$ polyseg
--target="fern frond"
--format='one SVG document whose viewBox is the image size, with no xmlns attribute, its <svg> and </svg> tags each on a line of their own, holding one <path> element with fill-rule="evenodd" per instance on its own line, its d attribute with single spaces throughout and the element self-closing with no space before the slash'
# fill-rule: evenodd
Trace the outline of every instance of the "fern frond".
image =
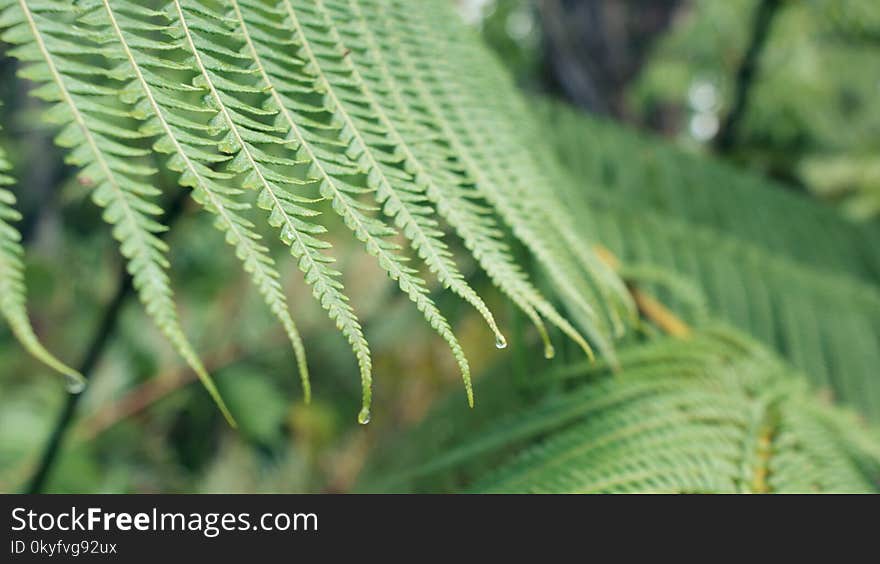
<svg viewBox="0 0 880 564">
<path fill-rule="evenodd" d="M 44 347 L 35 333 L 27 313 L 25 277 L 23 259 L 24 251 L 21 244 L 21 235 L 13 224 L 22 218 L 15 207 L 16 199 L 13 193 L 4 187 L 12 185 L 15 181 L 9 174 L 11 167 L 4 150 L 0 147 L 0 312 L 7 321 L 17 339 L 32 356 L 65 377 L 68 389 L 74 393 L 82 390 L 85 384 L 85 379 L 79 372 L 60 361 Z"/>
<path fill-rule="evenodd" d="M 713 312 L 775 347 L 806 372 L 817 386 L 832 390 L 835 397 L 859 407 L 868 416 L 875 419 L 880 415 L 880 381 L 875 367 L 880 363 L 880 289 L 855 279 L 814 269 L 710 229 L 681 222 L 673 218 L 645 211 L 637 215 L 613 205 L 595 216 L 595 236 L 599 236 L 626 262 L 652 264 L 685 276 L 701 288 Z M 593 209 L 602 209 L 594 201 Z"/>
<path fill-rule="evenodd" d="M 429 297 L 425 281 L 397 253 L 396 245 L 387 241 L 398 232 L 366 213 L 374 208 L 358 201 L 357 197 L 368 192 L 375 192 L 377 201 L 385 204 L 386 211 L 394 208 L 404 233 L 430 266 L 446 272 L 445 281 L 456 284 L 461 292 L 463 279 L 448 258 L 448 251 L 433 234 L 427 235 L 426 229 L 435 229 L 423 215 L 430 212 L 419 210 L 421 200 L 411 195 L 402 197 L 391 184 L 392 174 L 398 183 L 406 180 L 403 171 L 394 172 L 392 156 L 375 148 L 377 131 L 362 116 L 352 113 L 341 94 L 337 94 L 338 80 L 349 81 L 344 75 L 352 69 L 342 68 L 342 78 L 326 70 L 328 65 L 335 70 L 344 53 L 340 38 L 321 3 L 294 11 L 293 3 L 285 1 L 282 6 L 293 29 L 286 36 L 275 39 L 275 48 L 292 39 L 298 46 L 301 58 L 312 72 L 313 77 L 296 68 L 287 60 L 273 62 L 281 81 L 268 73 L 250 35 L 245 31 L 251 50 L 266 84 L 275 93 L 277 105 L 285 109 L 280 113 L 287 121 L 310 165 L 309 173 L 320 185 L 321 194 L 332 202 L 333 207 L 357 237 L 377 259 L 380 265 L 417 306 L 431 326 L 447 341 L 459 365 L 467 390 L 469 403 L 473 402 L 469 367 L 464 353 L 447 321 Z M 322 150 L 313 147 L 314 142 L 301 131 L 293 115 L 303 107 L 289 97 L 283 99 L 279 93 L 284 91 L 285 80 L 287 84 L 314 83 L 312 88 L 325 93 L 325 107 L 340 123 L 339 137 L 345 145 L 347 157 L 357 164 L 357 171 L 366 173 L 368 189 L 351 186 L 344 178 L 353 174 L 353 170 L 343 167 L 321 155 Z M 320 43 L 323 49 L 319 52 L 313 46 L 317 41 L 309 38 L 307 32 L 310 23 L 313 28 L 325 26 L 328 36 Z M 236 12 L 241 18 L 244 30 L 248 29 L 247 16 L 243 16 L 241 8 L 247 2 L 235 2 Z M 494 321 L 484 304 L 482 308 L 493 327 Z M 271 30 L 264 30 L 264 40 L 269 40 Z"/>
<path fill-rule="evenodd" d="M 560 167 L 552 150 L 554 139 L 549 144 L 545 140 L 546 131 L 534 115 L 534 102 L 519 95 L 496 97 L 492 93 L 509 89 L 513 84 L 512 78 L 497 58 L 488 51 L 467 49 L 467 30 L 454 25 L 444 30 L 445 44 L 452 54 L 452 60 L 461 61 L 463 73 L 450 68 L 450 76 L 459 76 L 465 86 L 461 92 L 474 98 L 468 105 L 483 114 L 481 130 L 493 132 L 491 139 L 509 143 L 507 148 L 491 143 L 487 147 L 496 148 L 498 162 L 515 171 L 514 175 L 521 185 L 522 196 L 529 201 L 527 211 L 537 205 L 548 221 L 540 222 L 541 214 L 530 214 L 534 227 L 543 233 L 550 223 L 554 227 L 549 236 L 551 240 L 559 240 L 574 256 L 578 265 L 596 285 L 596 291 L 601 299 L 597 301 L 615 326 L 616 334 L 623 330 L 621 324 L 634 318 L 635 308 L 630 295 L 617 276 L 585 246 L 575 225 L 580 222 L 562 203 L 558 196 L 560 188 L 577 186 L 565 169 Z M 449 4 L 439 3 L 439 14 L 446 13 Z M 497 103 L 490 105 L 479 102 L 489 96 Z M 506 154 L 508 162 L 502 160 Z"/>
<path fill-rule="evenodd" d="M 362 9 L 359 2 L 352 1 L 348 5 L 351 11 L 338 14 L 340 23 L 353 20 L 357 29 L 349 32 L 359 34 L 363 56 L 349 58 L 359 67 L 363 82 L 368 82 L 373 105 L 377 107 L 377 119 L 384 124 L 403 158 L 403 167 L 411 172 L 415 188 L 427 197 L 439 213 L 456 231 L 490 277 L 518 306 L 533 322 L 544 342 L 546 357 L 553 357 L 553 348 L 543 323 L 535 310 L 534 303 L 549 311 L 553 321 L 584 347 L 588 348 L 582 337 L 564 320 L 530 283 L 525 275 L 515 264 L 506 245 L 498 239 L 499 228 L 484 207 L 472 201 L 474 194 L 468 188 L 454 163 L 455 155 L 445 143 L 444 118 L 424 83 L 420 79 L 409 52 L 400 42 L 398 25 L 387 2 L 362 2 L 369 10 Z M 470 297 L 473 291 L 455 280 L 461 276 L 455 271 L 440 277 L 459 287 L 456 292 L 481 310 L 484 306 Z M 397 67 L 406 72 L 397 74 L 392 70 Z M 495 338 L 503 342 L 498 332 Z"/>
<path fill-rule="evenodd" d="M 206 143 L 196 135 L 214 129 L 187 116 L 185 112 L 198 114 L 211 113 L 211 109 L 188 103 L 184 96 L 198 89 L 186 84 L 170 85 L 155 75 L 153 69 L 193 70 L 191 65 L 174 59 L 169 52 L 177 50 L 184 53 L 183 44 L 171 50 L 164 43 L 137 35 L 144 29 L 173 34 L 174 24 L 169 22 L 169 10 L 158 12 L 143 9 L 123 1 L 115 9 L 108 0 L 94 3 L 79 20 L 95 25 L 108 25 L 119 44 L 120 65 L 115 68 L 116 74 L 130 80 L 131 89 L 124 94 L 135 105 L 137 113 L 145 122 L 142 129 L 159 138 L 152 144 L 156 151 L 171 155 L 168 166 L 180 174 L 180 183 L 193 189 L 193 198 L 216 217 L 215 227 L 226 234 L 226 241 L 235 247 L 237 255 L 252 278 L 269 308 L 280 322 L 293 346 L 306 400 L 310 400 L 310 386 L 304 348 L 297 328 L 290 314 L 277 271 L 266 247 L 260 243 L 253 224 L 239 213 L 247 206 L 239 199 L 243 191 L 222 183 L 234 175 L 214 170 L 215 165 L 228 161 L 231 156 L 206 151 Z M 150 19 L 167 22 L 162 24 L 149 23 Z"/>
<path fill-rule="evenodd" d="M 221 111 L 240 151 L 238 167 L 249 170 L 248 187 L 259 190 L 258 206 L 270 212 L 270 224 L 281 229 L 281 239 L 291 247 L 291 252 L 299 261 L 299 266 L 306 276 L 306 281 L 313 286 L 313 292 L 351 344 L 359 363 L 363 388 L 363 404 L 359 420 L 368 422 L 371 399 L 372 371 L 370 352 L 359 321 L 344 295 L 342 283 L 337 279 L 340 273 L 329 266 L 333 261 L 320 252 L 330 246 L 316 238 L 325 228 L 307 222 L 304 218 L 314 217 L 317 213 L 304 207 L 309 201 L 282 186 L 313 184 L 313 179 L 307 178 L 299 181 L 273 173 L 268 167 L 273 160 L 255 153 L 254 143 L 297 144 L 301 150 L 304 146 L 304 138 L 290 139 L 295 124 L 279 102 L 278 93 L 273 93 L 272 98 L 263 104 L 278 116 L 274 126 L 277 136 L 272 135 L 272 130 L 259 126 L 240 113 L 223 107 L 231 100 L 235 100 L 234 91 L 255 93 L 270 89 L 269 85 L 250 86 L 236 82 L 234 76 L 223 77 L 222 84 L 230 91 L 223 96 L 207 68 L 201 65 L 202 78 L 210 87 L 215 102 Z M 242 52 L 248 49 L 255 74 L 264 82 L 267 76 L 256 55 L 252 38 L 243 27 L 239 16 L 238 21 L 229 20 L 230 30 L 241 35 Z M 187 33 L 193 53 L 198 51 L 192 33 Z M 306 160 L 295 154 L 296 160 L 291 162 L 307 164 Z M 176 2 L 180 18 L 184 18 L 183 8 Z M 383 230 L 377 223 L 369 227 L 378 232 Z M 235 3 L 236 15 L 240 16 L 239 6 Z M 353 170 L 337 165 L 350 174 Z"/>
<path fill-rule="evenodd" d="M 417 6 L 400 1 L 395 5 L 405 23 L 399 27 L 407 36 L 407 45 L 420 62 L 422 78 L 432 90 L 448 122 L 448 137 L 466 172 L 481 196 L 500 212 L 505 221 L 541 262 L 564 298 L 573 306 L 583 329 L 606 356 L 613 356 L 609 335 L 613 333 L 597 314 L 590 302 L 606 306 L 606 302 L 596 292 L 597 286 L 602 287 L 601 278 L 589 272 L 574 248 L 566 243 L 572 239 L 563 232 L 570 229 L 566 211 L 552 208 L 548 198 L 554 198 L 550 185 L 553 177 L 540 169 L 534 154 L 527 150 L 511 127 L 511 123 L 495 107 L 484 104 L 484 100 L 498 98 L 499 85 L 485 80 L 495 64 L 488 56 L 472 62 L 478 55 L 465 47 L 472 39 L 451 23 L 455 17 L 443 3 L 431 2 Z M 628 295 L 617 293 L 609 311 L 631 310 Z M 438 59 L 435 53 L 446 53 L 446 57 Z M 509 89 L 509 84 L 500 88 Z"/>
<path fill-rule="evenodd" d="M 490 491 L 661 492 L 865 492 L 876 491 L 878 465 L 876 436 L 859 429 L 851 418 L 844 434 L 859 436 L 870 448 L 853 455 L 841 447 L 840 430 L 824 423 L 817 413 L 830 413 L 833 418 L 841 415 L 805 394 L 798 378 L 786 378 L 783 367 L 757 353 L 742 354 L 731 366 L 712 365 L 713 377 L 700 385 L 690 376 L 681 381 L 667 376 L 659 381 L 657 372 L 649 367 L 632 369 L 623 378 L 639 381 L 649 380 L 645 396 L 633 397 L 606 410 L 590 411 L 589 418 L 526 452 L 479 488 Z M 626 383 L 612 387 L 627 388 Z"/>
<path fill-rule="evenodd" d="M 178 350 L 200 372 L 204 372 L 181 331 L 168 281 L 166 252 L 152 161 L 176 173 L 178 181 L 213 218 L 292 342 L 307 399 L 311 391 L 301 337 L 292 319 L 276 265 L 259 233 L 267 227 L 250 216 L 260 207 L 300 268 L 313 294 L 348 341 L 357 359 L 363 390 L 361 421 L 369 420 L 373 378 L 370 348 L 324 237 L 331 219 L 321 215 L 329 207 L 450 347 L 473 404 L 469 363 L 449 321 L 432 298 L 429 277 L 473 307 L 486 322 L 501 349 L 507 344 L 492 312 L 459 267 L 450 242 L 457 236 L 494 283 L 534 322 L 549 358 L 554 351 L 543 320 L 549 321 L 591 354 L 585 334 L 609 357 L 632 308 L 620 280 L 601 265 L 574 232 L 562 206 L 549 201 L 558 173 L 544 157 L 534 157 L 514 127 L 500 125 L 504 114 L 517 103 L 506 99 L 485 108 L 489 97 L 517 98 L 513 86 L 497 78 L 479 81 L 480 65 L 497 72 L 490 58 L 475 57 L 467 68 L 476 78 L 457 77 L 455 68 L 436 60 L 431 50 L 445 50 L 455 57 L 479 46 L 438 0 L 428 2 L 427 12 L 448 15 L 442 30 L 432 30 L 412 6 L 393 0 L 155 0 L 79 0 L 70 11 L 58 0 L 30 4 L 2 0 L 7 38 L 22 45 L 13 52 L 30 63 L 28 75 L 48 85 L 36 92 L 56 104 L 52 116 L 66 125 L 61 140 L 95 186 L 150 313 Z M 513 256 L 506 228 L 539 258 L 582 326 L 577 330 L 535 286 Z M 33 15 L 33 30 L 23 24 Z M 411 255 L 396 240 L 406 241 Z"/>
<path fill-rule="evenodd" d="M 655 267 L 685 278 L 700 289 L 715 313 L 783 353 L 819 387 L 831 390 L 835 398 L 851 403 L 876 422 L 880 416 L 880 382 L 876 368 L 880 360 L 880 290 L 874 282 L 876 235 L 869 226 L 853 226 L 826 208 L 707 159 L 700 159 L 663 146 L 659 143 L 565 110 L 546 108 L 542 114 L 553 129 L 559 154 L 581 181 L 581 189 L 563 195 L 580 216 L 591 219 L 581 224 L 585 236 L 604 242 L 625 264 Z M 693 307 L 654 284 L 655 291 L 686 313 Z"/>
<path fill-rule="evenodd" d="M 145 137 L 140 131 L 113 126 L 113 120 L 131 116 L 132 108 L 115 104 L 111 89 L 95 86 L 88 82 L 91 77 L 108 75 L 106 69 L 66 57 L 62 53 L 101 54 L 105 52 L 100 35 L 59 24 L 46 15 L 65 10 L 65 4 L 49 1 L 31 7 L 23 0 L 15 4 L 6 3 L 2 18 L 4 26 L 9 28 L 3 35 L 4 40 L 18 45 L 12 55 L 29 64 L 21 72 L 22 76 L 43 84 L 34 94 L 54 104 L 48 118 L 63 127 L 55 142 L 71 151 L 68 161 L 80 167 L 82 183 L 93 186 L 92 199 L 104 209 L 104 219 L 113 226 L 113 235 L 118 240 L 135 288 L 148 313 L 175 348 L 197 374 L 229 422 L 234 422 L 213 382 L 183 332 L 179 322 L 167 272 L 166 245 L 157 235 L 166 229 L 156 218 L 163 212 L 152 200 L 160 193 L 149 182 L 156 170 L 131 160 L 149 154 L 136 144 Z M 93 45 L 70 51 L 70 39 L 78 33 L 80 38 L 90 39 Z"/>
<path fill-rule="evenodd" d="M 394 88 L 390 72 L 381 53 L 381 49 L 357 1 L 353 0 L 338 7 L 328 2 L 324 17 L 333 16 L 346 37 L 344 43 L 337 32 L 340 47 L 346 51 L 357 51 L 361 56 L 343 56 L 347 70 L 367 105 L 367 111 L 359 117 L 374 122 L 383 129 L 391 148 L 386 154 L 377 156 L 391 162 L 397 161 L 408 176 L 401 178 L 400 174 L 387 175 L 377 158 L 372 156 L 365 144 L 363 167 L 368 171 L 378 170 L 376 185 L 377 197 L 386 214 L 394 218 L 397 225 L 410 239 L 414 248 L 443 285 L 451 290 L 473 306 L 485 320 L 493 332 L 500 347 L 506 346 L 506 341 L 487 306 L 465 280 L 455 263 L 438 227 L 438 222 L 429 217 L 436 213 L 427 192 L 436 186 L 424 161 L 415 155 L 415 143 L 430 144 L 433 133 L 407 120 L 403 115 L 407 110 L 399 97 L 392 103 L 388 101 L 388 90 Z M 349 124 L 354 125 L 354 114 L 345 112 L 349 117 Z"/>
<path fill-rule="evenodd" d="M 536 404 L 467 432 L 469 439 L 455 433 L 445 436 L 440 456 L 421 466 L 405 470 L 397 476 L 419 490 L 436 491 L 432 475 L 452 475 L 475 491 L 502 492 L 731 492 L 875 492 L 880 474 L 880 434 L 857 423 L 852 413 L 826 405 L 807 391 L 800 377 L 753 341 L 725 328 L 704 330 L 690 341 L 662 340 L 620 351 L 621 372 L 613 375 L 607 369 L 576 366 L 532 380 L 546 395 Z M 433 440 L 417 431 L 412 438 L 423 454 Z M 491 475 L 474 483 L 471 479 L 489 469 Z M 448 412 L 437 416 L 448 423 Z"/>
<path fill-rule="evenodd" d="M 820 205 L 763 176 L 738 169 L 721 161 L 683 151 L 662 140 L 562 108 L 555 103 L 537 103 L 540 121 L 553 135 L 548 137 L 564 165 L 591 197 L 625 203 L 634 211 L 643 209 L 677 217 L 689 223 L 712 228 L 815 268 L 854 276 L 872 283 L 880 282 L 880 257 L 874 250 L 880 246 L 880 229 L 875 223 L 858 224 L 847 220 L 830 207 Z M 724 186 L 725 190 L 713 190 L 718 186 Z"/>
</svg>

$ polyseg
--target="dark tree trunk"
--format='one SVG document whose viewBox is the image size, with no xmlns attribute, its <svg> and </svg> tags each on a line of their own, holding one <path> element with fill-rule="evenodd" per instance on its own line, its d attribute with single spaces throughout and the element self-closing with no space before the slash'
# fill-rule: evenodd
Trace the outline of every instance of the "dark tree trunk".
<svg viewBox="0 0 880 564">
<path fill-rule="evenodd" d="M 669 26 L 683 0 L 537 0 L 544 30 L 546 79 L 549 88 L 576 105 L 592 112 L 624 119 L 628 117 L 624 101 L 625 88 L 635 78 L 642 67 L 654 42 Z"/>
</svg>

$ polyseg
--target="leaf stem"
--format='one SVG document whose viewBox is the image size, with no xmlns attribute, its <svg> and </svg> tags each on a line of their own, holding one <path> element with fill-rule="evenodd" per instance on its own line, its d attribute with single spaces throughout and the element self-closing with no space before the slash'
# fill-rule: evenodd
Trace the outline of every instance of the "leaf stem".
<svg viewBox="0 0 880 564">
<path fill-rule="evenodd" d="M 117 288 L 113 297 L 107 305 L 101 320 L 94 333 L 78 370 L 88 382 L 91 378 L 94 370 L 100 360 L 117 328 L 121 311 L 133 292 L 133 282 L 131 276 L 122 265 L 118 278 Z M 79 394 L 68 394 L 66 402 L 44 447 L 36 468 L 23 489 L 23 493 L 32 494 L 41 493 L 45 488 L 48 479 L 57 460 L 81 399 L 87 393 L 87 388 Z M 181 191 L 171 204 L 166 217 L 169 230 L 163 233 L 166 237 L 176 220 L 184 213 L 187 191 Z"/>
</svg>

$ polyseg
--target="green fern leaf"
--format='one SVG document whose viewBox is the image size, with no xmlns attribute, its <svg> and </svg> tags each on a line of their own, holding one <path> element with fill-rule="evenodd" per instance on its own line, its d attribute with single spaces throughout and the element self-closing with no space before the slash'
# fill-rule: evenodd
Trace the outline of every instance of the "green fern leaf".
<svg viewBox="0 0 880 564">
<path fill-rule="evenodd" d="M 222 184 L 233 174 L 215 171 L 213 165 L 227 161 L 232 157 L 207 151 L 204 142 L 196 136 L 199 132 L 208 131 L 210 127 L 181 112 L 212 113 L 210 108 L 196 106 L 176 96 L 197 89 L 183 84 L 170 86 L 156 77 L 151 68 L 167 68 L 179 71 L 192 70 L 192 64 L 169 58 L 167 45 L 136 36 L 138 30 L 149 29 L 174 35 L 176 27 L 173 23 L 151 24 L 140 18 L 169 19 L 169 10 L 157 13 L 144 11 L 126 2 L 121 2 L 118 11 L 107 0 L 95 5 L 83 18 L 94 25 L 108 24 L 119 43 L 124 76 L 132 81 L 131 97 L 146 122 L 145 128 L 152 131 L 159 137 L 153 146 L 157 151 L 171 155 L 169 167 L 181 174 L 180 184 L 193 188 L 193 198 L 216 217 L 216 227 L 226 233 L 227 242 L 235 247 L 236 253 L 253 279 L 267 305 L 283 326 L 294 349 L 306 399 L 310 400 L 310 385 L 304 348 L 297 328 L 289 312 L 276 269 L 266 247 L 261 244 L 252 224 L 239 213 L 245 206 L 240 200 L 241 190 Z"/>
<path fill-rule="evenodd" d="M 134 163 L 130 159 L 144 156 L 146 152 L 134 145 L 144 137 L 139 131 L 113 127 L 111 120 L 125 115 L 131 109 L 115 105 L 107 96 L 112 91 L 89 84 L 88 77 L 105 74 L 105 69 L 67 60 L 61 53 L 76 30 L 53 22 L 47 15 L 65 8 L 61 3 L 47 2 L 32 6 L 21 0 L 17 4 L 7 5 L 2 19 L 9 28 L 4 34 L 4 40 L 20 45 L 13 50 L 14 56 L 30 64 L 21 71 L 22 76 L 45 84 L 34 93 L 54 105 L 49 113 L 49 119 L 63 127 L 55 142 L 71 151 L 68 161 L 80 167 L 82 183 L 93 186 L 92 199 L 104 209 L 104 219 L 113 226 L 113 235 L 119 241 L 121 252 L 128 262 L 128 270 L 145 308 L 157 325 L 197 374 L 230 423 L 234 422 L 210 377 L 180 327 L 167 273 L 166 245 L 158 236 L 165 228 L 155 218 L 163 211 L 150 200 L 159 194 L 148 180 L 156 172 L 150 167 Z M 74 52 L 104 53 L 104 48 L 97 42 L 93 47 L 85 47 Z M 84 37 L 101 41 L 100 37 L 84 33 Z"/>
<path fill-rule="evenodd" d="M 363 57 L 348 57 L 357 64 L 377 109 L 376 121 L 383 123 L 403 159 L 403 167 L 411 172 L 415 187 L 435 205 L 438 212 L 456 231 L 492 279 L 520 308 L 533 322 L 544 342 L 546 357 L 551 358 L 554 353 L 548 334 L 533 304 L 548 312 L 549 317 L 585 349 L 590 350 L 585 341 L 553 308 L 530 283 L 524 273 L 515 265 L 506 245 L 497 239 L 498 228 L 486 208 L 472 201 L 473 193 L 469 192 L 454 164 L 455 155 L 448 147 L 441 144 L 445 141 L 444 118 L 424 83 L 420 80 L 414 63 L 398 35 L 398 27 L 387 2 L 363 2 L 371 8 L 367 13 L 354 1 L 345 6 L 351 10 L 336 14 L 339 22 L 355 20 L 362 45 Z M 455 291 L 464 297 L 474 292 L 464 285 Z M 397 76 L 391 69 L 398 66 L 407 72 Z M 441 276 L 441 281 L 448 280 L 451 275 Z M 454 271 L 451 277 L 460 278 Z M 447 283 L 456 288 L 454 281 Z"/>
<path fill-rule="evenodd" d="M 4 187 L 14 184 L 14 179 L 7 174 L 11 168 L 4 151 L 0 148 L 0 312 L 7 321 L 16 337 L 31 355 L 65 377 L 68 389 L 72 392 L 78 392 L 85 386 L 85 380 L 79 372 L 69 367 L 54 356 L 41 344 L 30 322 L 26 307 L 26 289 L 24 277 L 23 251 L 20 234 L 13 224 L 22 218 L 15 208 L 16 199 L 13 193 Z"/>
<path fill-rule="evenodd" d="M 301 337 L 292 319 L 277 267 L 259 233 L 269 225 L 293 255 L 313 294 L 348 341 L 357 359 L 363 390 L 361 421 L 369 420 L 373 381 L 371 351 L 324 238 L 330 219 L 321 214 L 330 208 L 451 348 L 473 405 L 469 363 L 449 321 L 431 296 L 429 277 L 473 307 L 490 328 L 500 349 L 507 344 L 492 312 L 459 268 L 450 243 L 454 232 L 497 286 L 533 321 L 549 358 L 554 353 L 544 318 L 592 354 L 590 344 L 535 286 L 511 254 L 506 228 L 539 257 L 588 337 L 609 357 L 613 357 L 612 339 L 623 331 L 633 311 L 621 284 L 576 238 L 562 206 L 548 201 L 557 173 L 543 156 L 534 158 L 513 127 L 497 127 L 499 139 L 489 138 L 483 128 L 494 128 L 516 101 L 502 100 L 486 109 L 486 89 L 517 99 L 511 84 L 478 79 L 484 64 L 487 76 L 498 71 L 482 54 L 467 64 L 477 78 L 458 77 L 453 67 L 431 60 L 433 48 L 458 53 L 462 41 L 479 53 L 476 43 L 450 18 L 439 32 L 423 32 L 427 22 L 409 6 L 395 0 L 150 0 L 78 0 L 71 11 L 60 1 L 29 3 L 1 0 L 6 40 L 18 45 L 12 54 L 29 63 L 23 75 L 42 84 L 34 93 L 54 104 L 48 116 L 63 127 L 59 139 L 104 208 L 150 315 L 212 390 L 209 380 L 180 328 L 170 287 L 158 191 L 152 186 L 158 165 L 177 173 L 179 182 L 214 219 L 292 343 L 307 399 L 311 389 Z M 427 12 L 449 15 L 440 0 L 429 3 Z M 251 217 L 256 207 L 266 212 L 262 222 Z M 396 240 L 407 241 L 411 257 Z"/>
<path fill-rule="evenodd" d="M 376 487 L 398 491 L 408 486 L 420 492 L 443 489 L 441 475 L 481 492 L 579 493 L 583 492 L 752 493 L 789 492 L 875 492 L 880 474 L 880 435 L 860 424 L 850 412 L 831 407 L 807 391 L 802 378 L 753 341 L 724 327 L 711 327 L 687 341 L 660 340 L 620 350 L 621 371 L 614 375 L 607 367 L 570 366 L 531 381 L 537 397 L 512 414 L 509 401 L 500 403 L 501 412 L 486 416 L 490 423 L 449 431 L 450 407 L 438 411 L 403 444 L 392 445 L 395 453 L 405 452 L 423 463 L 414 467 L 400 466 L 399 458 L 373 475 L 394 478 L 376 481 Z M 510 385 L 496 374 L 496 386 Z M 447 430 L 439 433 L 434 423 L 443 423 Z M 430 452 L 442 453 L 431 458 L 424 455 Z"/>
<path fill-rule="evenodd" d="M 568 243 L 572 238 L 566 212 L 558 208 L 550 209 L 553 194 L 545 190 L 551 182 L 551 171 L 541 170 L 535 155 L 525 149 L 528 145 L 517 142 L 519 137 L 510 126 L 529 115 L 522 113 L 512 120 L 481 100 L 497 99 L 496 92 L 510 89 L 510 84 L 499 85 L 487 79 L 495 69 L 495 62 L 465 48 L 472 39 L 452 23 L 455 17 L 444 3 L 427 3 L 422 10 L 402 1 L 396 7 L 409 25 L 401 25 L 416 56 L 423 62 L 423 78 L 430 86 L 448 120 L 449 139 L 480 195 L 500 212 L 506 222 L 541 262 L 552 278 L 563 297 L 574 306 L 574 314 L 582 321 L 581 327 L 606 356 L 613 357 L 612 345 L 608 338 L 612 331 L 601 320 L 585 296 L 592 296 L 594 303 L 605 303 L 596 293 L 596 281 L 613 277 L 605 268 L 592 262 L 605 273 L 602 278 L 586 271 L 590 266 L 582 261 L 583 255 Z M 609 311 L 626 311 L 625 318 L 632 318 L 632 307 L 628 295 L 618 292 Z M 445 53 L 449 56 L 437 61 L 434 53 Z M 459 61 L 465 68 L 456 68 L 448 61 Z"/>
<path fill-rule="evenodd" d="M 261 60 L 252 37 L 245 31 L 253 55 L 261 69 L 262 78 L 275 94 L 275 102 L 286 111 L 281 111 L 301 145 L 301 151 L 312 164 L 309 172 L 320 184 L 321 194 L 332 202 L 334 210 L 342 217 L 358 239 L 365 243 L 369 252 L 375 255 L 379 263 L 409 296 L 431 325 L 449 344 L 461 369 L 468 393 L 469 402 L 473 403 L 468 362 L 448 323 L 428 296 L 425 281 L 395 253 L 395 246 L 387 241 L 396 231 L 366 214 L 371 208 L 358 202 L 357 197 L 365 191 L 353 186 L 337 176 L 351 175 L 351 169 L 325 164 L 319 151 L 312 148 L 313 142 L 300 132 L 293 114 L 302 107 L 276 93 L 284 89 L 283 85 L 276 86 Z M 340 135 L 346 146 L 348 156 L 356 158 L 358 168 L 367 174 L 368 184 L 377 183 L 382 187 L 369 187 L 370 192 L 376 191 L 379 202 L 394 199 L 385 207 L 394 206 L 408 217 L 401 226 L 406 234 L 413 239 L 416 249 L 424 249 L 426 261 L 435 268 L 445 269 L 450 276 L 458 276 L 456 284 L 462 287 L 463 280 L 451 264 L 445 247 L 436 247 L 437 239 L 427 236 L 425 231 L 428 220 L 423 217 L 419 220 L 414 217 L 418 201 L 410 197 L 406 203 L 395 193 L 388 179 L 392 169 L 387 163 L 389 156 L 377 157 L 373 146 L 364 139 L 374 134 L 363 132 L 367 127 L 350 113 L 335 94 L 333 82 L 321 72 L 328 62 L 319 59 L 305 33 L 300 18 L 309 11 L 295 12 L 292 4 L 285 3 L 288 19 L 295 28 L 292 40 L 301 42 L 301 57 L 315 74 L 314 81 L 323 80 L 328 110 L 341 122 Z M 288 65 L 275 61 L 277 72 L 283 73 L 282 80 L 303 84 L 311 79 L 307 76 L 299 75 Z M 245 30 L 249 28 L 238 1 L 234 4 Z M 482 308 L 493 327 L 494 321 L 483 303 Z M 331 66 L 341 53 L 329 57 Z M 364 418 L 368 417 L 368 405 L 364 404 Z M 340 41 L 337 35 L 332 41 Z"/>
<path fill-rule="evenodd" d="M 816 386 L 853 405 L 873 420 L 880 418 L 880 383 L 875 372 L 880 359 L 880 292 L 875 283 L 875 253 L 870 250 L 880 242 L 871 226 L 853 226 L 829 209 L 784 191 L 779 187 L 710 160 L 688 155 L 649 139 L 559 108 L 546 107 L 541 114 L 553 132 L 559 156 L 582 182 L 582 189 L 561 194 L 584 220 L 581 225 L 584 236 L 602 241 L 626 264 L 646 266 L 676 274 L 700 290 L 712 312 L 780 351 L 805 372 Z M 694 321 L 702 313 L 688 314 L 693 303 L 684 303 L 661 285 L 646 286 Z M 724 190 L 708 190 L 722 184 Z"/>
</svg>

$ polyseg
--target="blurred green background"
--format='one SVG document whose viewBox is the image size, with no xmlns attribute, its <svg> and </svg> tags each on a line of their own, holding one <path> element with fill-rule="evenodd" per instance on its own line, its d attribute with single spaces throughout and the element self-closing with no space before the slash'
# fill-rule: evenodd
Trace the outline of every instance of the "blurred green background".
<svg viewBox="0 0 880 564">
<path fill-rule="evenodd" d="M 174 246 L 173 271 L 184 322 L 240 424 L 239 433 L 227 427 L 211 401 L 152 326 L 135 300 L 127 301 L 48 487 L 53 492 L 350 492 L 375 448 L 419 422 L 441 396 L 464 403 L 464 393 L 447 350 L 365 255 L 337 241 L 346 285 L 359 308 L 375 353 L 376 393 L 373 422 L 365 427 L 356 425 L 361 386 L 348 347 L 312 299 L 291 261 L 284 261 L 286 289 L 305 340 L 313 377 L 314 401 L 305 406 L 289 346 L 219 237 L 204 238 L 206 217 L 189 209 L 170 236 L 187 244 Z M 717 152 L 737 165 L 779 179 L 787 189 L 805 193 L 843 211 L 854 222 L 878 222 L 880 204 L 880 12 L 876 0 L 582 0 L 458 0 L 462 16 L 482 33 L 527 93 L 549 94 L 582 108 L 657 133 L 692 152 Z M 16 168 L 27 250 L 30 304 L 35 326 L 52 350 L 73 361 L 82 357 L 119 280 L 120 259 L 106 227 L 51 141 L 52 132 L 38 121 L 39 103 L 28 97 L 26 83 L 13 79 L 17 64 L 5 57 L 0 64 L 1 141 Z M 66 398 L 61 382 L 22 352 L 5 327 L 0 327 L 0 491 L 17 491 L 26 480 Z M 486 280 L 476 281 L 513 341 L 507 352 L 498 352 L 478 319 L 461 306 L 453 321 L 477 376 L 492 371 L 526 379 L 534 368 L 565 364 L 566 353 L 549 362 L 542 359 L 536 338 Z M 715 142 L 737 97 L 738 73 L 762 13 L 769 19 L 766 40 L 758 52 L 748 98 L 733 141 L 721 150 Z M 460 417 L 480 417 L 478 396 L 477 411 L 460 410 Z M 441 305 L 454 311 L 455 299 Z"/>
</svg>

